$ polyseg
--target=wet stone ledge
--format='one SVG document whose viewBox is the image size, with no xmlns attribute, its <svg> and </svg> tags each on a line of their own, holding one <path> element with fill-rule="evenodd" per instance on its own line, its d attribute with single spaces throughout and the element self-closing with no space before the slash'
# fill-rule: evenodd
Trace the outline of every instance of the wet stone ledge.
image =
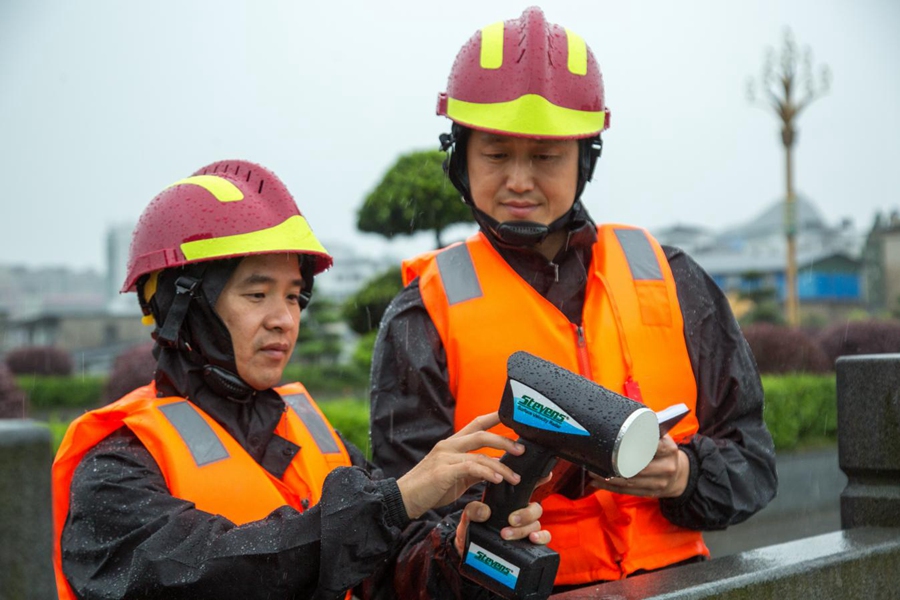
<svg viewBox="0 0 900 600">
<path fill-rule="evenodd" d="M 716 559 L 703 563 L 674 568 L 619 581 L 589 587 L 552 596 L 553 600 L 681 600 L 714 598 L 724 600 L 789 600 L 803 598 L 830 600 L 864 598 L 868 600 L 898 599 L 897 573 L 900 568 L 900 529 L 867 527 L 830 533 Z"/>
<path fill-rule="evenodd" d="M 52 456 L 50 433 L 47 428 L 31 420 L 17 419 L 0 419 L 0 600 L 33 600 L 56 599 L 56 593 L 51 560 L 52 537 L 50 475 Z"/>
</svg>

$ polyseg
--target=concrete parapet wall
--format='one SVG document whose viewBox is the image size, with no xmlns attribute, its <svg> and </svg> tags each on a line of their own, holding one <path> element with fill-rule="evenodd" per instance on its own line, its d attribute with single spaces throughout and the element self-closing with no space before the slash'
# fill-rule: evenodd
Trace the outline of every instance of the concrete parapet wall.
<svg viewBox="0 0 900 600">
<path fill-rule="evenodd" d="M 0 419 L 0 600 L 41 600 L 57 598 L 51 560 L 52 535 L 50 474 L 52 461 L 51 437 L 47 428 L 31 420 L 15 419 Z"/>
<path fill-rule="evenodd" d="M 551 596 L 555 600 L 584 600 L 588 599 L 625 600 L 680 600 L 713 598 L 725 600 L 790 600 L 800 598 L 814 598 L 818 600 L 844 600 L 848 598 L 864 598 L 868 600 L 894 599 L 900 597 L 897 574 L 900 570 L 900 530 L 893 528 L 860 528 L 826 534 L 712 560 L 704 563 L 685 566 Z"/>
<path fill-rule="evenodd" d="M 866 526 L 900 527 L 900 354 L 843 356 L 836 362 L 836 376 L 838 400 L 838 419 L 840 467 L 848 477 L 848 484 L 841 497 L 841 519 L 843 528 Z"/>
</svg>

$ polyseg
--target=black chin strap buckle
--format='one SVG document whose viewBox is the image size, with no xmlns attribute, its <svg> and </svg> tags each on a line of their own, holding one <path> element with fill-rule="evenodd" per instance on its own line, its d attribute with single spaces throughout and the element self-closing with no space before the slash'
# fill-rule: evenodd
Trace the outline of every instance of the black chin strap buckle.
<svg viewBox="0 0 900 600">
<path fill-rule="evenodd" d="M 176 294 L 162 327 L 157 334 L 156 339 L 161 346 L 177 348 L 181 326 L 187 313 L 190 303 L 201 283 L 200 279 L 188 276 L 182 276 L 175 281 Z"/>
<path fill-rule="evenodd" d="M 498 224 L 494 230 L 496 236 L 503 242 L 510 245 L 518 247 L 532 247 L 541 243 L 547 236 L 550 232 L 550 227 L 539 223 L 527 221 L 506 221 Z"/>
<path fill-rule="evenodd" d="M 456 140 L 454 136 L 450 133 L 443 133 L 439 135 L 440 150 L 445 152 L 449 149 L 455 144 Z"/>
<path fill-rule="evenodd" d="M 218 366 L 208 364 L 203 367 L 202 372 L 204 380 L 210 388 L 218 395 L 240 404 L 244 404 L 248 403 L 253 399 L 255 391 L 252 387 L 242 380 L 238 375 Z"/>
</svg>

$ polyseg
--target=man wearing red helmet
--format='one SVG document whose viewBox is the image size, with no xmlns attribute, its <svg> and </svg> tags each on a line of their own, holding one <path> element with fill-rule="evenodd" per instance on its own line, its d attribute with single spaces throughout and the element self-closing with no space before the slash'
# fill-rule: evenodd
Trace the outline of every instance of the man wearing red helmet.
<svg viewBox="0 0 900 600">
<path fill-rule="evenodd" d="M 135 229 L 123 291 L 136 291 L 148 324 L 155 324 L 157 368 L 154 381 L 113 403 L 75 419 L 64 438 L 53 467 L 55 549 L 53 559 L 60 598 L 341 598 L 369 578 L 362 595 L 390 595 L 386 586 L 378 587 L 377 572 L 399 548 L 401 528 L 428 510 L 454 500 L 470 485 L 481 480 L 518 482 L 519 476 L 497 461 L 469 452 L 484 447 L 520 454 L 522 449 L 509 440 L 483 430 L 499 422 L 496 414 L 481 417 L 429 453 L 403 477 L 385 478 L 333 429 L 301 383 L 277 386 L 296 342 L 301 311 L 310 300 L 314 276 L 330 266 L 332 260 L 313 233 L 282 182 L 264 167 L 243 161 L 219 161 L 168 187 L 149 204 Z M 516 514 L 520 520 L 504 534 L 545 544 L 548 535 L 539 528 L 540 505 L 533 504 Z M 470 503 L 466 518 L 484 521 L 486 506 Z M 454 567 L 445 573 L 454 582 Z"/>
<path fill-rule="evenodd" d="M 700 533 L 741 522 L 765 506 L 777 491 L 773 444 L 762 418 L 763 394 L 754 360 L 723 294 L 705 272 L 680 249 L 660 246 L 645 230 L 624 225 L 596 225 L 579 199 L 602 149 L 600 135 L 610 124 L 599 67 L 583 39 L 570 30 L 547 22 L 539 8 L 528 8 L 519 19 L 493 24 L 478 31 L 458 54 L 437 111 L 453 120 L 451 134 L 441 136 L 448 176 L 472 209 L 481 231 L 463 242 L 403 263 L 404 289 L 394 300 L 382 320 L 373 358 L 371 409 L 373 460 L 393 477 L 406 472 L 433 444 L 457 431 L 473 415 L 495 408 L 501 397 L 508 355 L 523 349 L 567 368 L 658 410 L 682 401 L 692 409 L 690 415 L 660 440 L 655 460 L 634 478 L 606 480 L 568 464 L 556 466 L 551 494 L 544 496 L 542 523 L 552 534 L 550 546 L 561 554 L 556 589 L 621 578 L 681 563 L 703 560 L 710 554 Z M 415 523 L 407 533 L 426 540 L 405 550 L 397 569 L 401 573 L 453 552 L 454 506 L 430 513 L 433 520 L 445 518 L 442 526 L 429 531 L 427 523 Z M 424 597 L 429 593 L 406 588 L 407 597 Z M 501 425 L 492 431 L 514 436 Z"/>
</svg>

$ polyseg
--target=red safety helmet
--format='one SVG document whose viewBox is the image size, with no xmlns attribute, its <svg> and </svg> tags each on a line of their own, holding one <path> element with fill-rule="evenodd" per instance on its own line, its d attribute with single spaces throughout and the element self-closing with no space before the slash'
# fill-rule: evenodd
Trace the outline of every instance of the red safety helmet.
<svg viewBox="0 0 900 600">
<path fill-rule="evenodd" d="M 596 136 L 609 126 L 609 111 L 605 106 L 602 76 L 592 52 L 581 37 L 566 28 L 547 22 L 540 8 L 532 7 L 525 10 L 520 18 L 492 24 L 476 32 L 458 53 L 450 74 L 446 92 L 439 95 L 437 112 L 464 127 L 520 137 L 578 139 Z"/>
<path fill-rule="evenodd" d="M 285 186 L 275 174 L 261 166 L 247 161 L 233 160 L 215 162 L 195 172 L 192 176 L 174 183 L 154 198 L 143 212 L 134 230 L 127 267 L 127 276 L 120 292 L 135 291 L 139 277 L 164 269 L 199 262 L 252 254 L 289 253 L 308 255 L 314 258 L 313 274 L 318 274 L 332 265 L 332 258 L 317 239 Z"/>
</svg>

